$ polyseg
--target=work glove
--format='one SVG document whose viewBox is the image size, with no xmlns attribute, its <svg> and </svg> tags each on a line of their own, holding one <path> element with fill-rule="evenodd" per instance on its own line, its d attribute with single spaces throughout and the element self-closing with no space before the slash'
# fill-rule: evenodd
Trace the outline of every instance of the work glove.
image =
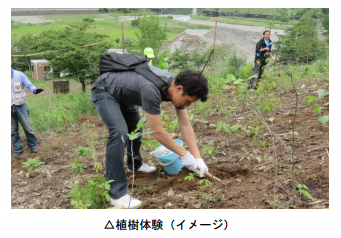
<svg viewBox="0 0 341 238">
<path fill-rule="evenodd" d="M 33 91 L 34 94 L 38 94 L 44 91 L 44 89 L 37 89 Z"/>
<path fill-rule="evenodd" d="M 182 163 L 184 167 L 188 168 L 190 170 L 195 170 L 197 167 L 197 161 L 194 157 L 190 152 L 186 152 L 188 153 L 185 156 L 181 157 L 180 158 Z"/>
<path fill-rule="evenodd" d="M 205 176 L 204 173 L 205 171 L 208 172 L 208 168 L 205 163 L 203 159 L 201 157 L 200 159 L 196 159 L 197 164 L 197 168 L 199 171 L 199 173 L 200 177 L 204 177 Z"/>
</svg>

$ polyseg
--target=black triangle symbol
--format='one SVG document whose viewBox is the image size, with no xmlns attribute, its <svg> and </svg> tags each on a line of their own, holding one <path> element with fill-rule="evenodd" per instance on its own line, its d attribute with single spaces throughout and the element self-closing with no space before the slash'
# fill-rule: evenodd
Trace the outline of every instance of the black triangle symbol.
<svg viewBox="0 0 341 238">
<path fill-rule="evenodd" d="M 111 222 L 110 220 L 109 220 L 106 225 L 104 229 L 114 229 L 114 227 Z M 109 223 L 111 226 L 112 227 L 109 226 L 108 228 Z"/>
</svg>

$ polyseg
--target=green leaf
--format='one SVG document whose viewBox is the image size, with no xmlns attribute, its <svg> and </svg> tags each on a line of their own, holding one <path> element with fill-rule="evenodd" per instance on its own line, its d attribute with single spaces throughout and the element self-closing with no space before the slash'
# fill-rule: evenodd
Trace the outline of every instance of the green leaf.
<svg viewBox="0 0 341 238">
<path fill-rule="evenodd" d="M 258 78 L 258 76 L 259 75 L 255 74 L 251 76 L 247 79 L 248 81 L 253 78 Z"/>
<path fill-rule="evenodd" d="M 307 105 L 308 106 L 309 106 L 315 102 L 316 102 L 316 98 L 315 98 L 308 100 Z"/>
<path fill-rule="evenodd" d="M 317 93 L 318 91 L 318 98 L 321 99 L 328 94 L 328 92 L 322 89 L 318 89 Z"/>
<path fill-rule="evenodd" d="M 314 96 L 307 96 L 304 98 L 309 99 L 316 99 L 316 97 Z"/>
<path fill-rule="evenodd" d="M 227 127 L 225 131 L 231 136 L 232 135 L 232 131 L 228 128 Z"/>
<path fill-rule="evenodd" d="M 139 130 L 139 129 L 143 127 L 143 125 L 146 121 L 146 118 L 144 117 L 140 119 L 137 125 L 135 131 L 134 129 L 135 132 Z"/>
<path fill-rule="evenodd" d="M 154 133 L 154 131 L 146 131 L 148 132 L 143 132 L 142 135 L 148 135 Z"/>
<path fill-rule="evenodd" d="M 245 133 L 249 134 L 249 129 L 248 131 L 245 127 L 241 127 L 241 131 L 242 129 Z"/>
<path fill-rule="evenodd" d="M 222 127 L 222 123 L 221 125 L 220 123 L 216 129 L 216 133 L 217 132 L 221 131 Z"/>
<path fill-rule="evenodd" d="M 233 132 L 239 129 L 240 128 L 242 127 L 239 125 L 233 125 L 235 126 L 231 126 L 230 129 L 232 132 Z"/>
<path fill-rule="evenodd" d="M 296 183 L 296 188 L 301 189 L 302 188 L 302 184 L 298 183 L 300 182 L 295 181 Z"/>
<path fill-rule="evenodd" d="M 309 199 L 313 201 L 315 200 L 313 198 L 310 194 L 310 193 L 305 190 L 301 190 L 299 191 Z"/>
<path fill-rule="evenodd" d="M 236 80 L 232 83 L 236 85 L 237 85 L 243 82 L 239 79 Z"/>
<path fill-rule="evenodd" d="M 323 109 L 324 111 L 324 107 L 318 106 L 314 108 L 313 111 L 313 112 L 318 114 L 322 112 Z"/>
<path fill-rule="evenodd" d="M 329 120 L 329 115 L 324 115 L 320 116 L 317 120 L 317 121 L 322 123 L 323 124 L 327 123 Z"/>
<path fill-rule="evenodd" d="M 303 186 L 303 188 L 309 191 L 309 189 L 305 184 L 301 185 Z"/>
<path fill-rule="evenodd" d="M 133 135 L 128 134 L 129 140 L 133 141 L 134 140 L 138 138 L 141 134 L 140 132 L 138 133 L 137 133 Z"/>
<path fill-rule="evenodd" d="M 104 193 L 104 195 L 106 199 L 107 202 L 111 201 L 110 200 L 110 195 L 108 193 Z"/>
<path fill-rule="evenodd" d="M 237 80 L 236 79 L 234 75 L 232 74 L 227 74 L 226 77 L 227 81 L 230 82 Z"/>
</svg>

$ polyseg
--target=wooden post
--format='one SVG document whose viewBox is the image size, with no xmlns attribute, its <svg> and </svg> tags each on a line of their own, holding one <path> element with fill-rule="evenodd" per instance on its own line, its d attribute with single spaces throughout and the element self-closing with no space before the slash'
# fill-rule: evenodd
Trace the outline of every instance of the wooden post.
<svg viewBox="0 0 341 238">
<path fill-rule="evenodd" d="M 215 43 L 216 37 L 217 25 L 217 21 L 215 21 L 215 27 L 214 38 L 213 49 L 215 49 Z M 214 62 L 214 51 L 212 57 L 211 68 L 210 77 L 212 77 L 213 68 Z"/>
<path fill-rule="evenodd" d="M 69 81 L 67 80 L 61 80 L 57 81 L 54 81 L 53 84 L 53 92 L 56 93 L 65 93 L 63 94 L 69 93 Z"/>
<path fill-rule="evenodd" d="M 311 30 L 311 26 L 309 26 L 309 35 L 308 39 L 307 52 L 307 65 L 309 62 L 309 50 L 310 38 Z"/>
<path fill-rule="evenodd" d="M 124 54 L 124 27 L 122 22 L 121 26 L 122 30 L 122 51 Z"/>
</svg>

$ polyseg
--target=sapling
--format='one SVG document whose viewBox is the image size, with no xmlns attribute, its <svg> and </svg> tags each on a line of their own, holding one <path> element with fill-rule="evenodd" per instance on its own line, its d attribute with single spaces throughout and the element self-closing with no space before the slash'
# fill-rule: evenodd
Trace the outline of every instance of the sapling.
<svg viewBox="0 0 341 238">
<path fill-rule="evenodd" d="M 136 127 L 136 129 L 129 134 L 127 134 L 129 139 L 131 142 L 131 148 L 132 166 L 133 175 L 132 188 L 132 197 L 133 195 L 134 182 L 135 176 L 134 160 L 133 147 L 133 141 L 139 138 L 140 136 L 152 134 L 155 131 L 139 132 L 138 132 L 143 126 L 146 121 L 146 119 L 145 117 L 140 119 Z M 130 204 L 129 205 L 130 207 Z"/>
</svg>

